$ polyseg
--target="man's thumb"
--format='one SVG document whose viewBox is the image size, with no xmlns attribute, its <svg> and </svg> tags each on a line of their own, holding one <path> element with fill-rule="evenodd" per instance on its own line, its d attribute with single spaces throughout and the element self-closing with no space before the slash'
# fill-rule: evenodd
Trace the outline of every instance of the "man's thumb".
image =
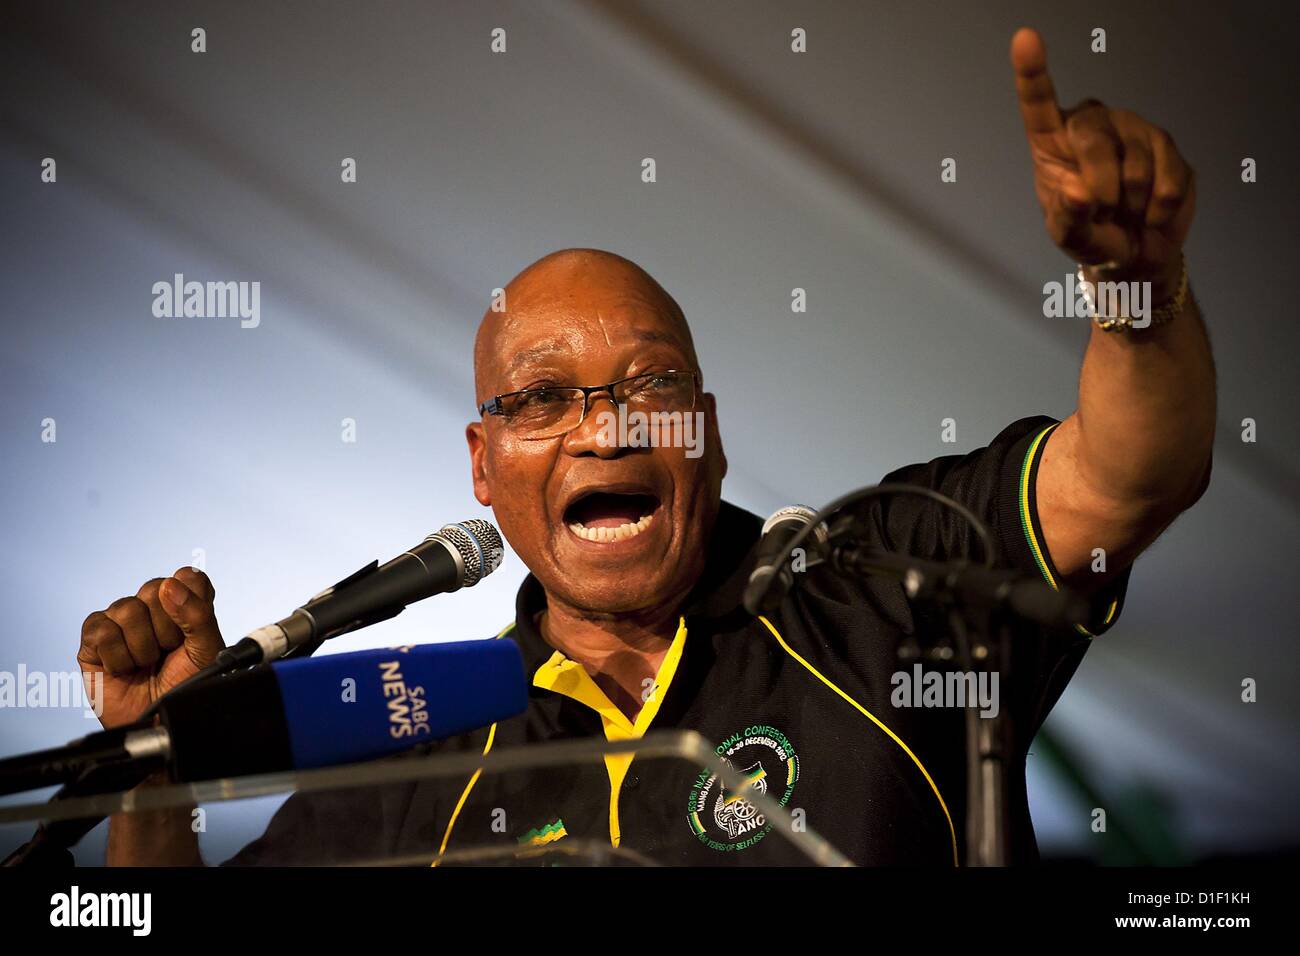
<svg viewBox="0 0 1300 956">
<path fill-rule="evenodd" d="M 173 577 L 164 580 L 160 586 L 159 597 L 161 606 L 185 636 L 185 643 L 196 663 L 202 666 L 210 663 L 224 646 L 215 617 L 212 606 L 190 590 L 185 584 Z"/>
</svg>

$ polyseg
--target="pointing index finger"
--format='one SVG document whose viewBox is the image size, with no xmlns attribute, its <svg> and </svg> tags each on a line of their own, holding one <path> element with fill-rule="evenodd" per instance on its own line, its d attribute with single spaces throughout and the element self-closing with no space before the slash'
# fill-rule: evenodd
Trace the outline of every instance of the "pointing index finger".
<svg viewBox="0 0 1300 956">
<path fill-rule="evenodd" d="M 1064 128 L 1053 85 L 1047 67 L 1045 46 L 1041 37 L 1034 29 L 1025 27 L 1017 31 L 1011 40 L 1010 55 L 1015 74 L 1019 105 L 1026 132 L 1031 135 L 1057 132 Z"/>
</svg>

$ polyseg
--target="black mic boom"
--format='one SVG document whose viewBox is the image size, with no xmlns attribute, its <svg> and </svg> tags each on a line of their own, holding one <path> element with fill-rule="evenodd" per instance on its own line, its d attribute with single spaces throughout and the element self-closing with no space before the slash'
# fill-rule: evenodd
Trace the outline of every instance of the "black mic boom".
<svg viewBox="0 0 1300 956">
<path fill-rule="evenodd" d="M 1083 597 L 1066 588 L 1056 589 L 1046 583 L 1015 572 L 972 565 L 961 562 L 938 563 L 900 554 L 850 544 L 833 547 L 830 560 L 833 566 L 844 572 L 887 576 L 899 580 L 909 598 L 934 598 L 958 601 L 990 608 L 1005 608 L 1022 618 L 1046 627 L 1087 626 L 1090 606 Z"/>
<path fill-rule="evenodd" d="M 940 563 L 848 543 L 829 546 L 826 525 L 820 526 L 808 539 L 818 551 L 812 563 L 828 560 L 836 570 L 855 575 L 881 575 L 901 580 L 909 597 L 954 600 L 990 607 L 1003 607 L 1028 620 L 1047 627 L 1086 625 L 1089 614 L 1088 602 L 1068 589 L 1058 589 L 1013 571 L 996 570 L 960 562 Z M 770 613 L 776 610 L 795 584 L 788 548 L 792 538 L 812 522 L 816 513 L 806 506 L 796 505 L 778 510 L 765 521 L 755 563 L 743 596 L 744 607 L 750 614 Z"/>
</svg>

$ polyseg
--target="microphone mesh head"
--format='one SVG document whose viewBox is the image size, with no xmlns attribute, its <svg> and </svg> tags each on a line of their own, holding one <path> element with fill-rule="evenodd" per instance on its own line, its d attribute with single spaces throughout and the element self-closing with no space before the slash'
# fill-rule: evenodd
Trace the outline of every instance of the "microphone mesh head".
<svg viewBox="0 0 1300 956">
<path fill-rule="evenodd" d="M 807 525 L 816 515 L 816 511 L 801 503 L 781 508 L 769 516 L 762 527 L 761 534 L 765 535 L 780 522 L 791 519 L 798 520 L 800 524 Z M 812 534 L 812 541 L 819 545 L 825 545 L 828 539 L 828 530 L 824 521 L 815 528 Z"/>
<path fill-rule="evenodd" d="M 802 518 L 801 524 L 808 524 L 815 515 L 815 511 L 805 505 L 797 504 L 784 507 L 771 514 L 763 525 L 761 533 L 766 534 L 779 522 L 788 518 Z"/>
<path fill-rule="evenodd" d="M 467 519 L 463 521 L 445 526 L 436 534 L 453 545 L 461 556 L 465 571 L 461 587 L 471 587 L 492 572 L 500 565 L 503 558 L 503 544 L 499 533 L 492 523 L 481 519 Z"/>
</svg>

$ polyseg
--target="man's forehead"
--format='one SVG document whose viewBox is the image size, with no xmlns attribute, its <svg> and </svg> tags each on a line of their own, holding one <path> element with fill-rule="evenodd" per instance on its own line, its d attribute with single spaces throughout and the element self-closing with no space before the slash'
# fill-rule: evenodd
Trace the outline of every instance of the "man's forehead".
<svg viewBox="0 0 1300 956">
<path fill-rule="evenodd" d="M 572 347 L 589 346 L 601 342 L 613 346 L 635 343 L 663 342 L 684 345 L 690 340 L 681 317 L 667 303 L 657 302 L 634 292 L 616 297 L 590 297 L 584 302 L 573 299 L 535 304 L 521 303 L 501 314 L 492 336 L 501 347 L 529 348 L 547 343 L 567 344 Z"/>
<path fill-rule="evenodd" d="M 599 339 L 594 343 L 598 348 L 601 340 L 612 351 L 621 351 L 625 348 L 650 345 L 664 345 L 688 353 L 689 345 L 670 327 L 650 325 L 638 322 L 605 319 L 599 322 L 599 332 L 589 327 L 585 329 L 575 323 L 557 331 L 553 326 L 543 327 L 538 322 L 520 331 L 524 340 L 512 342 L 504 336 L 497 341 L 501 347 L 496 356 L 507 359 L 503 369 L 508 372 L 566 355 L 572 355 L 591 347 L 593 339 Z"/>
<path fill-rule="evenodd" d="M 648 274 L 629 261 L 611 254 L 580 251 L 577 255 L 563 252 L 539 261 L 506 286 L 503 312 L 488 311 L 480 328 L 475 353 L 478 384 L 494 389 L 500 377 L 530 364 L 553 363 L 559 358 L 603 351 L 618 352 L 658 346 L 677 349 L 692 364 L 696 364 L 690 331 L 676 302 Z"/>
</svg>

